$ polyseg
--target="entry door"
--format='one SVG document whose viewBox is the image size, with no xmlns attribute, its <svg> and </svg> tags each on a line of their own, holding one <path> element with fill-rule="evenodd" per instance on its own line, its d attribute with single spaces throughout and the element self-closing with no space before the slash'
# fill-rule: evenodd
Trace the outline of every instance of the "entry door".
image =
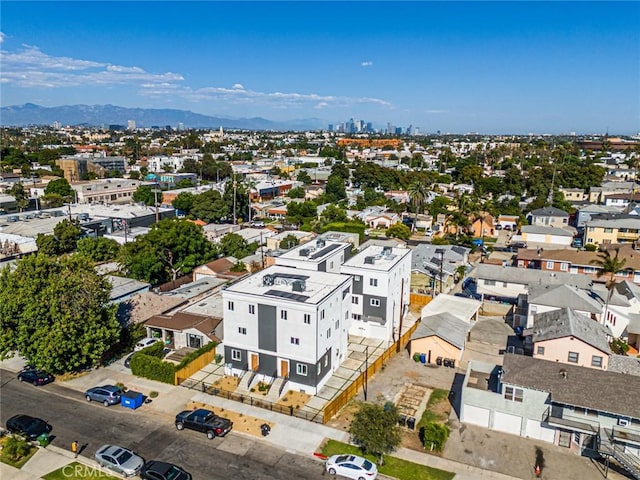
<svg viewBox="0 0 640 480">
<path fill-rule="evenodd" d="M 255 353 L 251 353 L 251 370 L 256 371 L 258 370 L 259 364 L 259 355 Z"/>
<path fill-rule="evenodd" d="M 288 377 L 289 371 L 289 362 L 286 360 L 281 360 L 280 363 L 281 369 L 280 367 L 281 373 L 281 377 Z"/>
</svg>

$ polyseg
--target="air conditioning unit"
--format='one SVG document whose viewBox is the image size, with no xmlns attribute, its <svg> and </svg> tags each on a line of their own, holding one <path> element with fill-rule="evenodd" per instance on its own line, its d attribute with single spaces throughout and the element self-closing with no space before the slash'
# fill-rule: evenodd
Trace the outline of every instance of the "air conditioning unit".
<svg viewBox="0 0 640 480">
<path fill-rule="evenodd" d="M 630 424 L 630 420 L 627 418 L 619 418 L 616 425 L 625 427 L 628 426 Z"/>
</svg>

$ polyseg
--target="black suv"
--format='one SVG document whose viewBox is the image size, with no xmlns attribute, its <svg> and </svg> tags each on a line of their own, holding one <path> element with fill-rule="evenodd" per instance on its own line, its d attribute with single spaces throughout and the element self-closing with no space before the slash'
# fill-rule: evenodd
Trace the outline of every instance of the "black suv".
<svg viewBox="0 0 640 480">
<path fill-rule="evenodd" d="M 212 439 L 218 436 L 225 436 L 232 428 L 233 424 L 230 420 L 215 415 L 212 411 L 204 409 L 198 409 L 194 410 L 185 410 L 176 415 L 175 425 L 178 430 L 182 430 L 186 428 L 206 433 L 208 439 Z"/>
<path fill-rule="evenodd" d="M 26 415 L 16 415 L 7 420 L 6 425 L 8 431 L 12 433 L 23 435 L 30 440 L 36 440 L 41 435 L 50 433 L 52 429 L 52 426 L 42 419 Z"/>
</svg>

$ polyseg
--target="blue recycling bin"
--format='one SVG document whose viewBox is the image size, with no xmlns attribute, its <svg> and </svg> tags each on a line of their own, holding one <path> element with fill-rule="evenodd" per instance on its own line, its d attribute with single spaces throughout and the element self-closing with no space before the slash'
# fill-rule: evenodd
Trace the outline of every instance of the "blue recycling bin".
<svg viewBox="0 0 640 480">
<path fill-rule="evenodd" d="M 142 405 L 144 401 L 144 396 L 142 393 L 133 391 L 126 391 L 121 397 L 121 405 L 127 408 L 136 409 Z"/>
<path fill-rule="evenodd" d="M 422 364 L 426 364 L 426 355 L 425 353 L 421 353 L 420 356 L 420 361 Z"/>
</svg>

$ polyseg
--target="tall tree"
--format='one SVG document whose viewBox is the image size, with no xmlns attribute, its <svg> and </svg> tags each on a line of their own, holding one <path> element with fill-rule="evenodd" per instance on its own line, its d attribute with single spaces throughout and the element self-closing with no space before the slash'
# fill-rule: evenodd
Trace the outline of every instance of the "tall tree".
<svg viewBox="0 0 640 480">
<path fill-rule="evenodd" d="M 117 307 L 110 303 L 111 286 L 106 278 L 97 274 L 89 260 L 82 256 L 67 256 L 55 258 L 37 254 L 22 259 L 13 272 L 6 268 L 0 272 L 0 355 L 6 355 L 12 351 L 18 351 L 33 365 L 56 374 L 96 364 L 107 350 L 119 339 L 120 327 L 115 316 Z"/>
<path fill-rule="evenodd" d="M 157 200 L 158 205 L 162 205 L 162 198 L 163 196 L 161 192 L 155 193 L 156 188 L 149 185 L 140 185 L 136 190 L 133 195 L 133 200 L 136 202 L 141 202 L 148 206 L 154 206 Z"/>
<path fill-rule="evenodd" d="M 356 413 L 350 427 L 350 433 L 356 444 L 360 445 L 364 452 L 379 455 L 379 465 L 384 464 L 384 455 L 391 452 L 400 445 L 401 441 L 400 429 L 398 425 L 399 416 L 395 405 L 390 403 L 384 406 L 377 404 L 362 403 L 360 408 Z"/>
<path fill-rule="evenodd" d="M 606 322 L 606 319 L 609 305 L 616 282 L 615 277 L 616 274 L 624 270 L 626 259 L 619 259 L 619 249 L 616 247 L 614 256 L 611 255 L 611 251 L 607 249 L 600 252 L 597 259 L 593 259 L 590 263 L 598 267 L 597 278 L 601 277 L 605 275 L 609 276 L 606 282 L 607 291 L 607 295 L 602 322 Z"/>
<path fill-rule="evenodd" d="M 411 202 L 414 206 L 415 210 L 415 216 L 411 231 L 415 231 L 417 222 L 418 215 L 424 205 L 429 194 L 429 188 L 427 184 L 420 180 L 416 180 L 410 184 L 407 190 Z"/>
<path fill-rule="evenodd" d="M 166 282 L 172 278 L 176 270 L 185 275 L 190 273 L 194 268 L 215 258 L 216 252 L 213 246 L 206 238 L 201 228 L 190 221 L 174 219 L 165 219 L 153 225 L 151 231 L 122 246 L 118 258 L 126 273 L 139 280 L 150 282 L 155 285 Z"/>
<path fill-rule="evenodd" d="M 45 195 L 54 194 L 60 195 L 66 199 L 70 199 L 74 198 L 74 191 L 67 180 L 63 178 L 50 181 L 45 188 Z"/>
</svg>

